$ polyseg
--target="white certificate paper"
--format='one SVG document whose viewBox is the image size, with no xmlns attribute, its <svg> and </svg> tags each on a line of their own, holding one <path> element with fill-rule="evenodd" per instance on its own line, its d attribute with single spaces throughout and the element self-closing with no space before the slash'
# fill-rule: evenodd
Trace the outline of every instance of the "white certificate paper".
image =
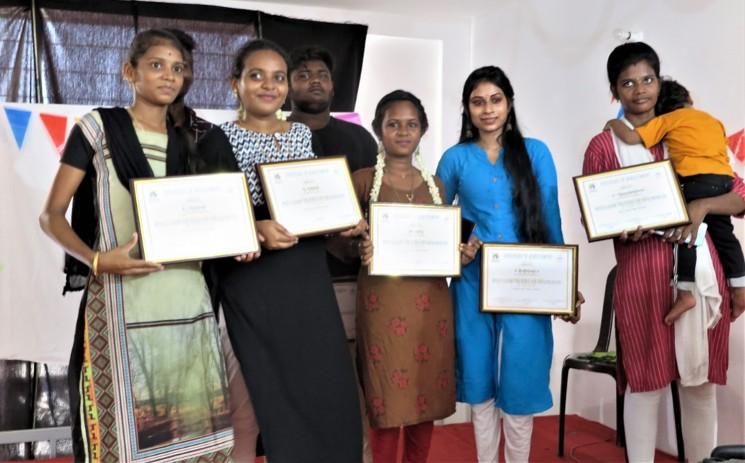
<svg viewBox="0 0 745 463">
<path fill-rule="evenodd" d="M 373 255 L 369 270 L 370 275 L 405 276 L 460 276 L 460 253 L 459 249 L 461 225 L 460 207 L 450 206 L 418 205 L 395 203 L 371 203 L 369 212 L 370 224 L 370 235 L 373 245 Z"/>
<path fill-rule="evenodd" d="M 306 236 L 323 234 L 346 229 L 356 226 L 362 217 L 345 157 L 341 156 L 309 160 L 263 164 L 258 166 L 264 192 L 272 218 L 296 236 Z"/>
<path fill-rule="evenodd" d="M 143 259 L 161 263 L 178 262 L 239 255 L 260 250 L 256 232 L 252 207 L 244 174 L 240 173 L 217 174 L 137 179 L 131 181 L 131 190 Z"/>
<path fill-rule="evenodd" d="M 624 231 L 635 231 L 639 225 L 644 229 L 666 228 L 689 223 L 686 206 L 675 174 L 669 160 L 659 162 L 649 163 L 591 175 L 574 177 L 574 182 L 589 242 L 618 236 Z"/>
<path fill-rule="evenodd" d="M 481 299 L 483 312 L 497 312 L 570 315 L 574 313 L 576 297 L 577 274 L 576 270 L 577 256 L 577 245 L 542 245 L 498 244 L 484 243 L 482 251 Z"/>
</svg>

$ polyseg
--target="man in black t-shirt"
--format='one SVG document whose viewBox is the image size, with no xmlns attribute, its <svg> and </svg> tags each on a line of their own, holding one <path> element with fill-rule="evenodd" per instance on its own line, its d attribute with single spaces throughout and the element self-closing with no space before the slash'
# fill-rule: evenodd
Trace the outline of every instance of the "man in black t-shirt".
<svg viewBox="0 0 745 463">
<path fill-rule="evenodd" d="M 333 96 L 333 59 L 327 50 L 316 47 L 306 47 L 293 50 L 291 54 L 290 83 L 290 97 L 292 105 L 292 112 L 288 119 L 308 126 L 312 130 L 314 152 L 318 157 L 341 155 L 346 156 L 351 173 L 362 168 L 375 166 L 377 152 L 377 144 L 369 132 L 360 126 L 330 116 L 330 109 Z M 356 277 L 359 269 L 359 262 L 351 263 L 343 262 L 332 255 L 328 254 L 329 269 L 334 279 Z"/>
</svg>

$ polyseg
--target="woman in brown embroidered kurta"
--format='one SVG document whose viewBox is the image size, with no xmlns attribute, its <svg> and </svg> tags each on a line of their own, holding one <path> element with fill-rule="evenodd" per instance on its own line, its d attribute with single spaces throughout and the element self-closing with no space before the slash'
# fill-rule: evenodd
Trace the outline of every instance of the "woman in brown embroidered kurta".
<svg viewBox="0 0 745 463">
<path fill-rule="evenodd" d="M 368 275 L 367 267 L 363 266 L 358 277 L 357 338 L 359 365 L 368 413 L 373 429 L 373 460 L 388 463 L 395 461 L 399 430 L 402 425 L 405 438 L 404 462 L 425 462 L 428 453 L 433 421 L 451 415 L 455 409 L 453 319 L 451 300 L 445 277 L 385 277 Z M 363 209 L 367 211 L 370 201 L 424 204 L 440 204 L 444 193 L 441 181 L 412 166 L 412 155 L 427 127 L 426 113 L 418 99 L 407 92 L 396 91 L 384 97 L 378 104 L 373 127 L 382 144 L 376 167 L 358 170 L 353 176 L 354 187 Z M 368 263 L 373 251 L 368 237 L 359 244 L 364 265 Z"/>
</svg>

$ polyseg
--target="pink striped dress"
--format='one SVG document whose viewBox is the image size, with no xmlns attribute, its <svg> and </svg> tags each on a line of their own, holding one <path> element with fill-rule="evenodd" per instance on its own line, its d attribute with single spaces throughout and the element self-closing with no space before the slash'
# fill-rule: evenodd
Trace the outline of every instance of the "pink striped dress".
<svg viewBox="0 0 745 463">
<path fill-rule="evenodd" d="M 663 324 L 663 318 L 673 303 L 672 289 L 669 284 L 672 274 L 673 246 L 653 236 L 635 243 L 613 240 L 618 268 L 615 285 L 614 300 L 617 324 L 619 370 L 617 381 L 619 391 L 623 391 L 629 383 L 632 392 L 652 391 L 666 386 L 678 377 L 674 346 L 674 328 Z M 730 325 L 730 297 L 722 267 L 712 242 L 708 239 L 720 291 L 723 298 L 721 306 L 722 318 L 715 328 L 709 331 L 709 382 L 725 385 L 728 363 L 728 345 Z M 606 131 L 594 137 L 585 152 L 583 174 L 591 174 L 620 168 L 610 132 Z M 736 176 L 733 190 L 745 199 L 745 184 Z M 663 160 L 663 151 L 661 143 L 650 150 L 656 160 Z"/>
</svg>

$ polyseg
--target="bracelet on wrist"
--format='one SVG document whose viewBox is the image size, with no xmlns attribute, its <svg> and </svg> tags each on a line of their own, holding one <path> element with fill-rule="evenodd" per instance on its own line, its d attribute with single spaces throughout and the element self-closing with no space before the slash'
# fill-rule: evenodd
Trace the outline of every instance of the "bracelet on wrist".
<svg viewBox="0 0 745 463">
<path fill-rule="evenodd" d="M 91 266 L 91 270 L 94 276 L 98 276 L 98 266 L 100 255 L 100 251 L 96 251 L 92 259 Z"/>
</svg>

